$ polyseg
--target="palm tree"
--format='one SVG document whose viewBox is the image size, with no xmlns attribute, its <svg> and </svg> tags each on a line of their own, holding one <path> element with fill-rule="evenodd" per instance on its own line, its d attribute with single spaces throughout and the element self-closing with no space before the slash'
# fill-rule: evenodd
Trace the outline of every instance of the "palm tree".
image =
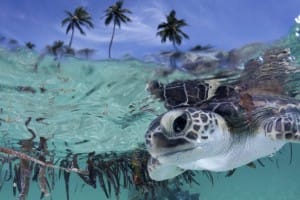
<svg viewBox="0 0 300 200">
<path fill-rule="evenodd" d="M 214 48 L 212 45 L 208 44 L 209 45 L 203 45 L 205 46 L 199 45 L 197 45 L 191 48 L 190 51 L 203 51 L 210 50 Z"/>
<path fill-rule="evenodd" d="M 129 10 L 125 8 L 122 8 L 123 4 L 123 2 L 124 1 L 120 0 L 116 2 L 116 3 L 105 10 L 105 24 L 106 26 L 113 22 L 113 30 L 111 38 L 109 45 L 109 58 L 111 58 L 111 49 L 115 33 L 115 30 L 116 26 L 121 27 L 121 23 L 124 23 L 131 22 L 131 19 L 125 14 L 129 14 L 133 13 Z"/>
<path fill-rule="evenodd" d="M 34 44 L 31 42 L 26 42 L 25 45 L 27 48 L 31 50 L 35 48 L 35 44 Z"/>
<path fill-rule="evenodd" d="M 167 39 L 172 43 L 176 51 L 178 51 L 177 46 L 175 45 L 180 45 L 182 41 L 183 38 L 188 39 L 189 39 L 189 36 L 181 30 L 182 27 L 187 25 L 187 23 L 182 19 L 177 19 L 176 17 L 176 13 L 173 9 L 166 18 L 167 21 L 165 22 L 160 23 L 157 28 L 158 32 L 157 31 L 157 35 L 161 37 L 161 42 L 164 43 L 168 40 Z"/>
<path fill-rule="evenodd" d="M 85 59 L 89 59 L 90 55 L 94 54 L 95 52 L 95 50 L 93 49 L 88 48 L 84 48 L 77 51 L 77 53 L 81 56 L 85 57 Z"/>
<path fill-rule="evenodd" d="M 67 46 L 69 45 L 64 45 L 63 48 L 63 53 L 64 55 L 75 56 L 75 49 L 71 47 Z"/>
<path fill-rule="evenodd" d="M 92 21 L 92 19 L 88 12 L 82 7 L 79 7 L 75 9 L 74 13 L 68 12 L 70 11 L 65 11 L 65 12 L 67 16 L 66 18 L 62 20 L 62 26 L 65 26 L 67 23 L 66 34 L 68 34 L 71 29 L 71 36 L 70 41 L 68 46 L 71 48 L 72 43 L 75 29 L 76 27 L 82 35 L 85 35 L 85 33 L 82 27 L 83 26 L 85 26 L 87 28 L 92 28 L 94 27 Z"/>
<path fill-rule="evenodd" d="M 58 41 L 54 41 L 52 45 L 47 45 L 46 48 L 46 52 L 52 55 L 53 55 L 55 60 L 58 59 L 59 55 L 63 54 L 63 52 L 64 42 L 60 40 L 56 40 Z"/>
<path fill-rule="evenodd" d="M 18 43 L 18 41 L 14 39 L 9 39 L 9 44 L 13 45 L 17 45 Z"/>
<path fill-rule="evenodd" d="M 49 54 L 54 56 L 54 61 L 56 62 L 56 66 L 59 70 L 60 68 L 60 63 L 61 59 L 65 53 L 65 49 L 64 42 L 59 40 L 55 41 L 54 41 L 52 45 L 47 45 L 46 48 L 46 52 Z"/>
</svg>

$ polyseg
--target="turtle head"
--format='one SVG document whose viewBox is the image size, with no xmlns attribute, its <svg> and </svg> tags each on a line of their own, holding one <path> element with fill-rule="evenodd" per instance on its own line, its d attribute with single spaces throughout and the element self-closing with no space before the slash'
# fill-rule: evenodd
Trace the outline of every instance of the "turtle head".
<svg viewBox="0 0 300 200">
<path fill-rule="evenodd" d="M 145 136 L 146 145 L 151 156 L 157 159 L 161 162 L 174 163 L 178 164 L 195 161 L 199 159 L 215 155 L 222 150 L 224 151 L 224 147 L 227 143 L 229 138 L 230 138 L 227 126 L 223 118 L 219 115 L 213 112 L 208 112 L 195 108 L 182 108 L 180 109 L 175 109 L 167 112 L 158 117 L 151 123 Z"/>
</svg>

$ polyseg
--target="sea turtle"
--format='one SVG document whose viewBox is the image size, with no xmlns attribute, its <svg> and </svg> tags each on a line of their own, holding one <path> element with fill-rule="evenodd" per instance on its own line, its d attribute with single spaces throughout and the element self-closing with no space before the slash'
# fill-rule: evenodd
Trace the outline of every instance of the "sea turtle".
<svg viewBox="0 0 300 200">
<path fill-rule="evenodd" d="M 148 171 L 151 178 L 159 181 L 174 177 L 189 169 L 194 170 L 229 171 L 276 152 L 288 142 L 300 142 L 300 101 L 291 97 L 296 95 L 292 90 L 290 77 L 294 77 L 297 72 L 291 58 L 289 49 L 274 48 L 266 51 L 263 56 L 249 61 L 239 79 L 227 84 L 212 87 L 204 81 L 196 80 L 178 81 L 165 85 L 155 81 L 149 85 L 148 90 L 155 96 L 164 101 L 168 111 L 155 119 L 150 125 L 145 135 L 146 146 L 151 156 L 148 162 Z M 211 88 L 214 95 L 208 95 Z"/>
</svg>

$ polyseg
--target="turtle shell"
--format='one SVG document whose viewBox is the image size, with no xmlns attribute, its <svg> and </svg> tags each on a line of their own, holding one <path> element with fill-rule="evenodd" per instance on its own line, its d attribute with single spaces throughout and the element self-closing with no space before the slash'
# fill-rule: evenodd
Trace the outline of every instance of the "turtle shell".
<svg viewBox="0 0 300 200">
<path fill-rule="evenodd" d="M 292 61 L 290 51 L 288 48 L 272 48 L 268 50 L 261 56 L 256 59 L 252 59 L 247 62 L 244 70 L 236 80 L 228 81 L 229 82 L 224 81 L 222 85 L 212 85 L 210 81 L 197 80 L 178 80 L 167 84 L 163 84 L 158 81 L 153 81 L 148 84 L 148 91 L 156 97 L 165 102 L 165 107 L 168 109 L 191 106 L 198 106 L 213 97 L 217 97 L 217 99 L 228 98 L 232 96 L 237 96 L 238 93 L 246 91 L 250 94 L 257 93 L 258 91 L 262 94 L 275 95 L 285 95 L 291 93 L 292 88 L 287 84 L 290 84 L 289 76 L 295 73 L 295 67 Z M 210 80 L 211 81 L 218 82 L 218 79 Z"/>
<path fill-rule="evenodd" d="M 274 48 L 268 50 L 259 58 L 250 60 L 245 64 L 245 68 L 238 79 L 231 82 L 224 81 L 222 85 L 214 86 L 207 81 L 199 80 L 178 80 L 165 85 L 157 81 L 152 81 L 149 85 L 148 90 L 155 96 L 165 102 L 166 109 L 171 109 L 181 107 L 198 107 L 204 110 L 212 111 L 224 117 L 230 129 L 234 132 L 239 132 L 251 128 L 257 128 L 261 121 L 276 114 L 278 111 L 279 107 L 283 107 L 288 104 L 291 105 L 298 105 L 298 101 L 296 101 L 287 96 L 294 88 L 289 86 L 294 84 L 293 77 L 300 74 L 295 70 L 295 66 L 291 57 L 289 49 L 283 48 Z"/>
<path fill-rule="evenodd" d="M 178 80 L 165 85 L 160 82 L 155 80 L 149 83 L 147 88 L 150 93 L 155 97 L 159 99 L 165 103 L 165 107 L 168 109 L 178 108 L 179 107 L 196 106 L 200 104 L 209 98 L 209 90 L 211 90 L 214 88 L 210 84 L 201 80 Z"/>
</svg>

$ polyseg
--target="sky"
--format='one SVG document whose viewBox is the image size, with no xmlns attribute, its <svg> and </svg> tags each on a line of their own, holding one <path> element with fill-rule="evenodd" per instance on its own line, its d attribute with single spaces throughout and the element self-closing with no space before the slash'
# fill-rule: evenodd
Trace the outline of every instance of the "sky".
<svg viewBox="0 0 300 200">
<path fill-rule="evenodd" d="M 257 42 L 270 42 L 285 36 L 295 23 L 294 18 L 300 14 L 300 0 L 287 0 L 283 1 L 275 0 L 166 0 L 124 0 L 124 7 L 132 11 L 130 17 L 133 22 L 121 26 L 121 29 L 117 29 L 113 46 L 112 53 L 113 57 L 120 57 L 127 54 L 137 57 L 158 52 L 164 50 L 168 50 L 172 49 L 171 43 L 161 44 L 160 39 L 156 34 L 158 24 L 164 21 L 166 16 L 172 9 L 176 10 L 177 18 L 184 19 L 189 24 L 182 30 L 189 35 L 190 39 L 183 42 L 179 49 L 185 50 L 198 44 L 203 45 L 210 44 L 219 49 L 227 50 L 239 47 L 248 43 Z M 0 35 L 18 40 L 21 44 L 30 41 L 36 45 L 37 49 L 41 50 L 48 44 L 52 43 L 56 40 L 63 40 L 68 45 L 70 35 L 65 34 L 65 27 L 60 26 L 62 19 L 66 17 L 65 10 L 73 12 L 76 7 L 81 6 L 85 7 L 92 16 L 95 28 L 90 30 L 86 30 L 87 35 L 83 36 L 76 32 L 73 43 L 73 47 L 77 49 L 84 48 L 92 48 L 97 50 L 97 54 L 101 57 L 107 57 L 107 50 L 112 31 L 112 26 L 104 26 L 104 10 L 109 6 L 115 3 L 115 0 L 0 0 Z"/>
</svg>

